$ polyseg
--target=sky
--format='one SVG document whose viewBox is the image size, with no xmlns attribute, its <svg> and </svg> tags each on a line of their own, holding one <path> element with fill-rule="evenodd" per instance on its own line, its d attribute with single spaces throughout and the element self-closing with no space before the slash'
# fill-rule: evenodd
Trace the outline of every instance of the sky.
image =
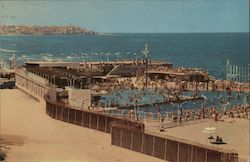
<svg viewBox="0 0 250 162">
<path fill-rule="evenodd" d="M 112 0 L 60 0 L 48 1 L 44 0 L 22 1 L 8 1 L 0 0 L 0 23 L 4 24 L 19 25 L 66 25 L 70 24 L 74 25 L 78 25 L 85 28 L 99 32 L 110 33 L 178 33 L 209 32 L 249 32 L 249 8 L 250 0 Z"/>
</svg>

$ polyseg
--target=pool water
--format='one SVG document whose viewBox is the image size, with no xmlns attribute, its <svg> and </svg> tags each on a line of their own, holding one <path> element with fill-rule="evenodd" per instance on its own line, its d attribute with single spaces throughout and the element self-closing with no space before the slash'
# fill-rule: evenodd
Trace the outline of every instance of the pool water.
<svg viewBox="0 0 250 162">
<path fill-rule="evenodd" d="M 148 89 L 144 91 L 145 90 L 139 89 L 134 89 L 132 90 L 122 90 L 118 92 L 115 92 L 110 95 L 106 95 L 102 96 L 100 102 L 104 103 L 107 106 L 126 107 L 138 105 L 151 105 L 154 103 L 161 103 L 165 101 L 165 96 L 163 95 L 167 92 L 163 90 L 158 90 Z"/>
<path fill-rule="evenodd" d="M 183 110 L 192 109 L 199 109 L 199 108 L 215 106 L 216 108 L 220 109 L 232 107 L 235 105 L 242 104 L 248 104 L 248 100 L 245 98 L 248 97 L 249 99 L 249 94 L 245 93 L 237 93 L 233 92 L 229 97 L 227 93 L 228 92 L 219 92 L 203 91 L 205 92 L 200 92 L 199 96 L 200 95 L 202 96 L 206 99 L 202 100 L 188 101 L 180 103 L 168 104 L 164 104 L 160 105 L 160 111 L 163 112 L 167 112 L 176 111 L 179 109 L 177 108 L 182 108 Z M 141 111 L 150 112 L 157 112 L 158 108 L 157 108 L 154 106 L 146 106 L 140 108 Z M 184 92 L 183 95 L 191 95 L 194 93 L 192 92 Z"/>
<path fill-rule="evenodd" d="M 145 112 L 168 112 L 177 111 L 179 107 L 184 110 L 189 109 L 195 109 L 205 107 L 209 107 L 214 106 L 219 109 L 228 108 L 240 104 L 248 104 L 249 97 L 249 93 L 243 93 L 233 92 L 229 96 L 227 92 L 219 92 L 221 91 L 215 92 L 207 91 L 199 92 L 199 95 L 205 98 L 204 100 L 185 101 L 181 103 L 173 103 L 153 104 L 156 103 L 161 103 L 165 101 L 165 97 L 166 91 L 162 90 L 158 90 L 156 91 L 152 89 L 148 89 L 145 93 L 143 90 L 124 90 L 117 92 L 112 93 L 114 94 L 102 96 L 100 102 L 105 104 L 107 106 L 111 106 L 122 107 L 126 110 L 138 108 L 138 111 Z M 195 92 L 182 92 L 182 95 L 187 96 L 193 96 Z M 130 106 L 130 108 L 126 108 L 126 105 Z M 145 105 L 147 106 L 140 106 Z"/>
</svg>

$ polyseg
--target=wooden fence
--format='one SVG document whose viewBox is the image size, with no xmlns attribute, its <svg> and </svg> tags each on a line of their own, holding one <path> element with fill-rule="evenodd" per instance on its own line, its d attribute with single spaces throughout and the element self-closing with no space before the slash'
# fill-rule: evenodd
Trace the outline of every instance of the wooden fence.
<svg viewBox="0 0 250 162">
<path fill-rule="evenodd" d="M 144 130 L 144 124 L 136 121 L 133 121 L 122 118 L 111 116 L 105 114 L 84 110 L 82 110 L 74 109 L 67 105 L 57 102 L 51 101 L 47 95 L 46 94 L 44 98 L 46 102 L 46 113 L 50 116 L 55 119 L 74 124 L 81 126 L 86 127 L 104 132 L 109 133 L 111 132 L 111 124 L 114 123 L 118 123 L 122 125 L 126 125 L 128 127 L 132 129 L 139 129 L 142 133 Z"/>
<path fill-rule="evenodd" d="M 111 116 L 104 114 L 83 110 L 74 109 L 64 104 L 57 102 L 51 101 L 47 95 L 45 95 L 46 107 L 46 113 L 53 118 L 59 120 L 70 123 L 89 128 L 108 133 L 111 133 L 111 144 L 149 155 L 172 162 L 238 162 L 238 154 L 234 152 L 226 152 L 210 149 L 212 148 L 203 147 L 182 142 L 177 140 L 169 139 L 145 133 L 144 130 L 144 124 L 139 122 Z"/>
<path fill-rule="evenodd" d="M 234 152 L 210 148 L 210 147 L 195 145 L 181 141 L 172 139 L 165 138 L 154 135 L 148 134 L 135 129 L 131 129 L 123 125 L 116 124 L 112 124 L 112 130 L 111 134 L 112 144 L 118 146 L 132 150 L 138 152 L 152 156 L 172 162 L 238 162 L 238 154 Z"/>
</svg>

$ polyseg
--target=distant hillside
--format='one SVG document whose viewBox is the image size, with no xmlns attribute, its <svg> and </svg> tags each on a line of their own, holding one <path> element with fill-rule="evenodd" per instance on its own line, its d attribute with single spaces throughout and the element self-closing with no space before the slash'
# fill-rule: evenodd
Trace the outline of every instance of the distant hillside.
<svg viewBox="0 0 250 162">
<path fill-rule="evenodd" d="M 68 26 L 36 26 L 18 25 L 0 25 L 0 35 L 9 34 L 22 34 L 41 35 L 71 35 L 78 34 L 91 35 L 98 34 L 97 32 L 85 29 L 78 26 L 66 25 Z"/>
</svg>

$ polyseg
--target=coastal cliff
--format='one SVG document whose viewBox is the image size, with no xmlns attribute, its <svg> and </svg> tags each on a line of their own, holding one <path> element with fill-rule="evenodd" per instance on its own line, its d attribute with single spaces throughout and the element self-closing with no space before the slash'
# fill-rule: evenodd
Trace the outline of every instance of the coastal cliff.
<svg viewBox="0 0 250 162">
<path fill-rule="evenodd" d="M 18 25 L 0 25 L 0 35 L 17 34 L 24 35 L 22 34 L 39 35 L 93 35 L 98 34 L 97 32 L 90 30 L 85 29 L 78 26 L 67 25 L 65 26 L 36 26 Z"/>
</svg>

